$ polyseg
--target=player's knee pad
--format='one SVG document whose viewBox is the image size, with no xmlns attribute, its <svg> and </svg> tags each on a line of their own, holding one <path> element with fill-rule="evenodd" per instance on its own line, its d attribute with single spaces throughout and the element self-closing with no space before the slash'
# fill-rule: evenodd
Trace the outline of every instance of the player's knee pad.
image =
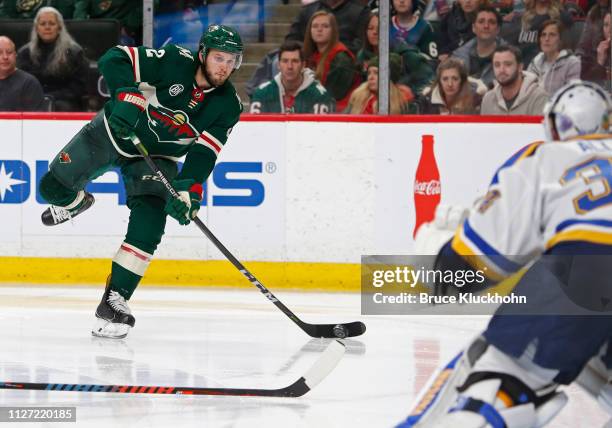
<svg viewBox="0 0 612 428">
<path fill-rule="evenodd" d="M 556 391 L 557 384 L 547 384 L 535 389 L 529 386 L 520 378 L 518 366 L 509 366 L 506 373 L 502 365 L 495 371 L 481 371 L 474 367 L 487 352 L 500 353 L 480 338 L 476 338 L 466 350 L 458 355 L 433 378 L 417 405 L 408 418 L 400 427 L 448 427 L 483 428 L 487 427 L 532 428 L 544 426 L 558 414 L 567 401 L 566 395 Z"/>
<path fill-rule="evenodd" d="M 65 206 L 71 203 L 76 197 L 77 193 L 63 185 L 49 170 L 40 180 L 39 191 L 42 198 L 52 205 Z"/>
<path fill-rule="evenodd" d="M 126 236 L 125 242 L 135 246 L 148 253 L 153 254 L 164 233 L 166 221 L 166 215 L 164 209 L 165 201 L 157 196 L 147 195 L 141 195 L 129 198 L 128 203 L 130 210 L 130 215 L 128 229 Z"/>
</svg>

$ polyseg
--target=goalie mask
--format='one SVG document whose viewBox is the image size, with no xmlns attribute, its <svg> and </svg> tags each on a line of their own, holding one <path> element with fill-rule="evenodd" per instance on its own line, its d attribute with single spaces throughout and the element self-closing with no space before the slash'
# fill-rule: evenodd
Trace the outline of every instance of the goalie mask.
<svg viewBox="0 0 612 428">
<path fill-rule="evenodd" d="M 210 49 L 214 49 L 236 55 L 236 61 L 234 67 L 234 71 L 239 69 L 242 62 L 243 43 L 237 31 L 228 26 L 215 24 L 209 26 L 202 36 L 199 43 L 199 48 L 202 53 L 203 59 L 203 63 L 205 63 L 207 55 Z"/>
<path fill-rule="evenodd" d="M 574 80 L 558 90 L 544 108 L 544 126 L 547 141 L 564 141 L 577 136 L 609 132 L 610 116 L 612 112 L 612 102 L 606 92 L 596 84 L 584 81 Z"/>
</svg>

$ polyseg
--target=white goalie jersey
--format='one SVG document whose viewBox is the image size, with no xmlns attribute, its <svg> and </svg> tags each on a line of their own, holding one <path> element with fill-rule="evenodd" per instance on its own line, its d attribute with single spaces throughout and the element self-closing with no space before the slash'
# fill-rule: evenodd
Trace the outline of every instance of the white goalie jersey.
<svg viewBox="0 0 612 428">
<path fill-rule="evenodd" d="M 564 246 L 574 246 L 578 252 L 583 244 L 609 246 L 612 255 L 612 134 L 584 136 L 571 141 L 546 143 L 538 142 L 529 145 L 519 151 L 498 169 L 485 196 L 478 200 L 470 212 L 469 216 L 457 230 L 451 242 L 452 250 L 461 255 L 474 255 L 490 279 L 498 281 L 518 270 L 537 255 Z"/>
</svg>

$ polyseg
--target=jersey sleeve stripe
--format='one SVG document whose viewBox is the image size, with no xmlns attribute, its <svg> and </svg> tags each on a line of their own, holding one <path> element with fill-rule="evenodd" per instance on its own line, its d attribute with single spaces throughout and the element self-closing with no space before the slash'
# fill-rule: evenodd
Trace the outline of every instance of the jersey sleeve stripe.
<svg viewBox="0 0 612 428">
<path fill-rule="evenodd" d="M 470 256 L 463 259 L 475 269 L 483 272 L 486 277 L 491 280 L 497 282 L 501 281 L 509 275 L 501 271 L 485 261 L 484 258 L 478 256 L 467 244 L 462 234 L 462 229 L 459 229 L 455 235 L 451 243 L 451 248 L 458 254 L 462 256 Z"/>
<path fill-rule="evenodd" d="M 598 226 L 606 228 L 612 228 L 612 221 L 608 220 L 598 219 L 585 220 L 572 219 L 566 220 L 562 222 L 556 227 L 555 232 L 559 233 L 560 232 L 576 225 L 583 225 Z"/>
<path fill-rule="evenodd" d="M 524 147 L 518 151 L 507 160 L 502 166 L 498 168 L 490 184 L 493 185 L 498 183 L 499 179 L 499 175 L 500 171 L 511 166 L 528 157 L 534 154 L 536 150 L 544 141 L 537 141 Z"/>
<path fill-rule="evenodd" d="M 561 243 L 565 243 L 570 241 L 587 242 L 598 244 L 612 245 L 612 233 L 601 232 L 590 230 L 575 229 L 555 234 L 546 244 L 546 248 L 547 250 Z"/>
<path fill-rule="evenodd" d="M 466 220 L 463 225 L 463 229 L 465 237 L 474 244 L 483 255 L 490 256 L 495 256 L 495 264 L 505 271 L 510 272 L 514 272 L 520 269 L 520 265 L 510 260 L 499 252 L 482 238 L 471 226 L 468 220 Z"/>
<path fill-rule="evenodd" d="M 204 131 L 202 132 L 197 141 L 197 143 L 201 144 L 211 149 L 218 156 L 223 146 L 215 137 L 208 133 Z"/>
<path fill-rule="evenodd" d="M 138 50 L 132 47 L 118 46 L 121 49 L 127 54 L 131 62 L 134 75 L 135 82 L 140 82 L 140 78 L 139 59 Z"/>
</svg>

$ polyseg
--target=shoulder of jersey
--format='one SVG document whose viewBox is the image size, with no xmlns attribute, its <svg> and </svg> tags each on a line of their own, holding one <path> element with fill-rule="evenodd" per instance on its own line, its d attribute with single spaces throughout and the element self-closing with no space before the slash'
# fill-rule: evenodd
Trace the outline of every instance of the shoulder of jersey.
<svg viewBox="0 0 612 428">
<path fill-rule="evenodd" d="M 195 65 L 197 61 L 197 53 L 178 45 L 173 44 L 171 45 L 166 45 L 163 49 L 177 65 L 182 63 L 187 64 L 191 66 Z"/>
</svg>

